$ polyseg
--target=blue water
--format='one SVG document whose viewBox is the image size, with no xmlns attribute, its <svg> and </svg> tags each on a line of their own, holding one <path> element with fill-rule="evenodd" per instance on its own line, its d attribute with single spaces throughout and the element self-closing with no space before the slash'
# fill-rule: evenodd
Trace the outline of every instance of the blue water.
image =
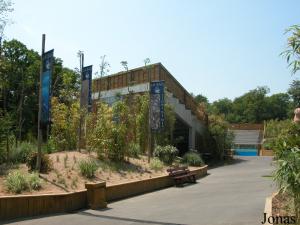
<svg viewBox="0 0 300 225">
<path fill-rule="evenodd" d="M 238 148 L 240 149 L 235 149 L 235 155 L 246 156 L 257 156 L 258 154 L 258 152 L 256 148 Z"/>
</svg>

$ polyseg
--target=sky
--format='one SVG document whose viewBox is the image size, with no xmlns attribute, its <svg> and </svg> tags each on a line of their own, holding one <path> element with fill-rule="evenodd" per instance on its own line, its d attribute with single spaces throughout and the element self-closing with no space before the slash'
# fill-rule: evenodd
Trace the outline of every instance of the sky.
<svg viewBox="0 0 300 225">
<path fill-rule="evenodd" d="M 161 62 L 171 73 L 189 92 L 206 95 L 210 102 L 226 97 L 232 99 L 260 86 L 268 86 L 272 94 L 286 91 L 293 79 L 299 78 L 299 74 L 292 76 L 285 60 L 279 54 L 286 49 L 287 34 L 284 34 L 286 28 L 295 24 L 300 24 L 300 1 L 293 0 L 186 0 L 79 0 L 13 0 L 14 11 L 10 17 L 12 22 L 4 31 L 6 40 L 16 39 L 26 44 L 28 48 L 41 52 L 41 34 L 46 33 L 46 51 L 54 48 L 55 56 L 64 60 L 64 66 L 71 68 L 79 67 L 78 50 L 82 50 L 85 55 L 85 65 L 93 65 L 94 72 L 99 71 L 100 57 L 105 54 L 110 65 L 110 74 L 123 70 L 120 61 L 128 61 L 129 70 L 142 65 L 145 58 L 150 58 L 151 63 Z"/>
</svg>

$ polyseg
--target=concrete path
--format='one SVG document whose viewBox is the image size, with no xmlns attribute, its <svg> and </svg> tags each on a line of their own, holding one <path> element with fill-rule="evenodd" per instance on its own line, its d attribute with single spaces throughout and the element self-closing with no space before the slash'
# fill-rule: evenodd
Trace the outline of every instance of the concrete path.
<svg viewBox="0 0 300 225">
<path fill-rule="evenodd" d="M 275 189 L 272 185 L 272 180 L 269 176 L 272 170 L 270 157 L 239 157 L 237 163 L 209 170 L 209 175 L 199 180 L 197 184 L 186 186 L 182 188 L 178 188 L 174 187 L 127 199 L 109 204 L 109 208 L 101 211 L 87 210 L 80 211 L 72 214 L 62 214 L 12 222 L 9 224 L 28 225 L 90 225 L 95 224 L 99 225 L 122 224 L 184 224 L 207 225 L 258 225 L 263 218 L 263 211 L 266 197 L 270 195 Z"/>
</svg>

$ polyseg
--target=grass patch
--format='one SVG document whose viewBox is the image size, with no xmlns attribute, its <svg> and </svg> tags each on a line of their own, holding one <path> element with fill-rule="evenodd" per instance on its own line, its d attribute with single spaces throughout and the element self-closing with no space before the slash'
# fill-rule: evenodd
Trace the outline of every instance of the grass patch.
<svg viewBox="0 0 300 225">
<path fill-rule="evenodd" d="M 79 166 L 80 172 L 84 177 L 89 178 L 89 179 L 94 177 L 95 175 L 96 169 L 97 171 L 98 167 L 97 163 L 93 160 L 83 160 L 79 162 Z"/>
<path fill-rule="evenodd" d="M 205 164 L 201 157 L 197 152 L 190 151 L 185 154 L 184 155 L 182 159 L 182 163 L 186 164 L 190 166 L 203 166 Z"/>
<path fill-rule="evenodd" d="M 20 171 L 17 170 L 9 173 L 6 178 L 5 185 L 8 191 L 13 193 L 18 194 L 24 191 L 29 190 L 37 190 L 41 188 L 42 186 L 42 182 L 37 173 L 29 174 L 25 174 Z"/>
<path fill-rule="evenodd" d="M 150 165 L 150 169 L 151 169 L 157 172 L 157 171 L 161 171 L 162 170 L 164 165 L 163 162 L 162 162 L 157 158 L 153 158 L 151 161 L 149 167 Z"/>
</svg>

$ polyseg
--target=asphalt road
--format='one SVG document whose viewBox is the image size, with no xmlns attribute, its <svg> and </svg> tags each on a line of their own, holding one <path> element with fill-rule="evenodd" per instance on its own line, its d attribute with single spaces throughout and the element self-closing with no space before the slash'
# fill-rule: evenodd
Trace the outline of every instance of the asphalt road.
<svg viewBox="0 0 300 225">
<path fill-rule="evenodd" d="M 15 221 L 9 222 L 9 224 L 28 225 L 80 225 L 143 224 L 185 224 L 208 225 L 258 225 L 263 218 L 263 212 L 266 197 L 271 195 L 275 188 L 272 184 L 272 180 L 269 176 L 272 170 L 271 161 L 271 157 L 240 157 L 237 163 L 209 170 L 209 175 L 199 180 L 197 184 L 190 185 L 180 188 L 174 187 L 131 198 L 108 204 L 109 208 L 105 210 L 84 210 L 69 214 L 60 214 L 49 216 L 33 218 L 21 221 Z"/>
</svg>

